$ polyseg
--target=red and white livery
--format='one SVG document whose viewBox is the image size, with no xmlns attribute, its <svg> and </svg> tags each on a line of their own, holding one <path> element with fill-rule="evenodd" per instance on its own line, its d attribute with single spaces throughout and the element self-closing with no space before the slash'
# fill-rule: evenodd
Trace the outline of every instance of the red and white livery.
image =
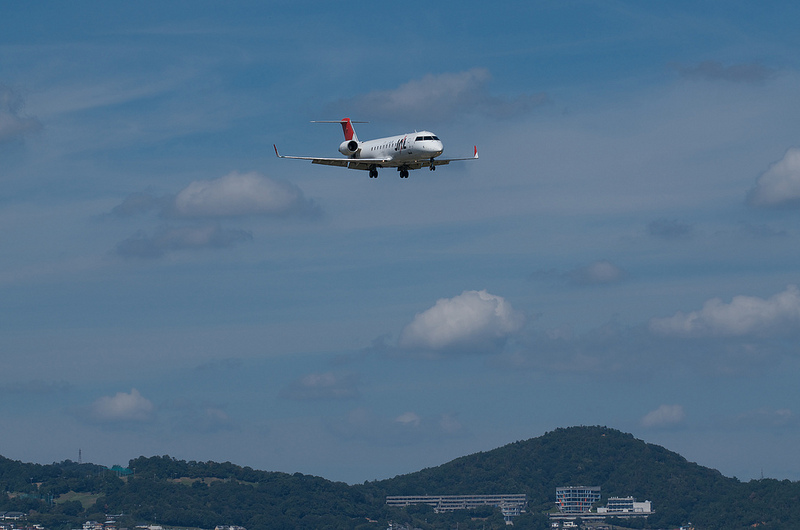
<svg viewBox="0 0 800 530">
<path fill-rule="evenodd" d="M 442 154 L 444 149 L 442 142 L 433 132 L 423 131 L 360 142 L 352 124 L 365 122 L 354 122 L 347 118 L 337 121 L 324 121 L 315 123 L 341 123 L 345 139 L 339 146 L 339 151 L 348 158 L 301 157 L 280 155 L 276 146 L 274 145 L 276 156 L 289 159 L 309 160 L 315 164 L 329 165 L 369 171 L 370 178 L 377 178 L 379 168 L 397 168 L 401 178 L 407 178 L 409 170 L 427 167 L 431 170 L 435 170 L 436 166 L 448 164 L 453 161 L 479 159 L 476 145 L 473 156 L 464 158 L 435 158 Z"/>
</svg>

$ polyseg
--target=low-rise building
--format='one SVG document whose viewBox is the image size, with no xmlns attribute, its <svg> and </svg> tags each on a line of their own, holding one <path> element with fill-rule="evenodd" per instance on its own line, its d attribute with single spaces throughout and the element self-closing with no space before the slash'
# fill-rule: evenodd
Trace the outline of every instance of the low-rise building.
<svg viewBox="0 0 800 530">
<path fill-rule="evenodd" d="M 620 515 L 648 515 L 652 513 L 652 505 L 651 501 L 638 502 L 631 496 L 626 497 L 609 497 L 606 507 L 598 507 L 597 514 Z"/>
<path fill-rule="evenodd" d="M 482 506 L 492 506 L 500 508 L 506 522 L 510 523 L 513 517 L 519 516 L 524 510 L 527 505 L 527 494 L 502 494 L 500 495 L 450 495 L 386 496 L 386 504 L 390 506 L 403 507 L 413 504 L 426 504 L 432 506 L 437 513 L 476 508 Z"/>
</svg>

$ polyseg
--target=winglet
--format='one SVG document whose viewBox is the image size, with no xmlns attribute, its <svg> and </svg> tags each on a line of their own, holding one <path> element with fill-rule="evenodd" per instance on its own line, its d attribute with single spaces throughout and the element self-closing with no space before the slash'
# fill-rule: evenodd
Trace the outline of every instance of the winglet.
<svg viewBox="0 0 800 530">
<path fill-rule="evenodd" d="M 280 158 L 281 157 L 278 152 L 278 150 L 276 144 L 273 144 L 273 145 L 275 152 L 276 156 Z"/>
<path fill-rule="evenodd" d="M 475 146 L 474 149 L 474 159 L 478 159 L 479 158 L 478 153 L 477 146 Z M 277 149 L 276 152 L 277 154 Z"/>
</svg>

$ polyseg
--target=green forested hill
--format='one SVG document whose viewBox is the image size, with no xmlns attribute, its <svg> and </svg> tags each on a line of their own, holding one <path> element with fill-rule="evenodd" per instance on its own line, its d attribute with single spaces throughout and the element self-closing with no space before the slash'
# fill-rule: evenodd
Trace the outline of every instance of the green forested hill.
<svg viewBox="0 0 800 530">
<path fill-rule="evenodd" d="M 219 524 L 236 524 L 251 530 L 282 528 L 385 528 L 390 520 L 427 528 L 504 528 L 501 516 L 492 510 L 436 515 L 427 505 L 392 510 L 384 505 L 385 495 L 527 493 L 530 500 L 529 513 L 516 519 L 516 528 L 548 528 L 545 513 L 554 507 L 555 487 L 569 485 L 600 486 L 603 498 L 629 495 L 652 502 L 656 513 L 638 525 L 653 528 L 668 528 L 691 522 L 699 528 L 800 528 L 800 483 L 767 479 L 743 483 L 688 461 L 677 454 L 615 430 L 602 427 L 575 427 L 555 430 L 540 437 L 513 443 L 493 450 L 462 457 L 442 465 L 395 478 L 352 486 L 312 476 L 261 471 L 228 463 L 181 461 L 166 456 L 134 459 L 128 465 L 136 474 L 122 478 L 100 466 L 67 461 L 50 465 L 27 464 L 0 458 L 0 486 L 6 494 L 0 497 L 0 511 L 31 511 L 30 522 L 39 522 L 55 530 L 71 529 L 88 519 L 100 520 L 108 513 L 125 513 L 120 523 L 129 527 L 143 523 L 211 528 Z"/>
<path fill-rule="evenodd" d="M 553 508 L 556 487 L 570 485 L 600 486 L 603 502 L 609 497 L 631 495 L 640 500 L 651 500 L 656 513 L 648 521 L 650 527 L 669 527 L 692 522 L 704 528 L 741 528 L 772 523 L 777 528 L 800 528 L 800 482 L 765 480 L 742 483 L 735 479 L 725 477 L 717 471 L 687 461 L 675 452 L 635 439 L 632 435 L 604 427 L 573 427 L 553 431 L 538 438 L 513 443 L 496 449 L 459 458 L 441 466 L 371 484 L 377 490 L 397 495 L 423 494 L 510 493 L 528 493 L 531 511 L 546 511 Z M 785 509 L 768 509 L 781 504 Z"/>
</svg>

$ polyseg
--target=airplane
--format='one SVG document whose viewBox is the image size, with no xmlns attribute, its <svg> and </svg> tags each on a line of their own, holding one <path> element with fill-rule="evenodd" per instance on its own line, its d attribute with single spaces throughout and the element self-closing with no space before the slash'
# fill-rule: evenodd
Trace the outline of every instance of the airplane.
<svg viewBox="0 0 800 530">
<path fill-rule="evenodd" d="M 443 143 L 436 135 L 428 131 L 417 132 L 365 141 L 359 141 L 352 124 L 365 122 L 352 121 L 349 117 L 336 121 L 317 121 L 312 123 L 339 123 L 342 127 L 345 139 L 339 146 L 339 151 L 348 158 L 305 157 L 280 155 L 277 147 L 274 143 L 276 157 L 288 159 L 309 160 L 314 164 L 329 165 L 369 171 L 369 178 L 378 178 L 378 168 L 396 167 L 400 174 L 400 178 L 408 178 L 408 171 L 428 166 L 432 172 L 438 165 L 446 165 L 453 161 L 478 159 L 477 145 L 474 149 L 474 156 L 466 158 L 437 159 L 443 152 Z"/>
</svg>

